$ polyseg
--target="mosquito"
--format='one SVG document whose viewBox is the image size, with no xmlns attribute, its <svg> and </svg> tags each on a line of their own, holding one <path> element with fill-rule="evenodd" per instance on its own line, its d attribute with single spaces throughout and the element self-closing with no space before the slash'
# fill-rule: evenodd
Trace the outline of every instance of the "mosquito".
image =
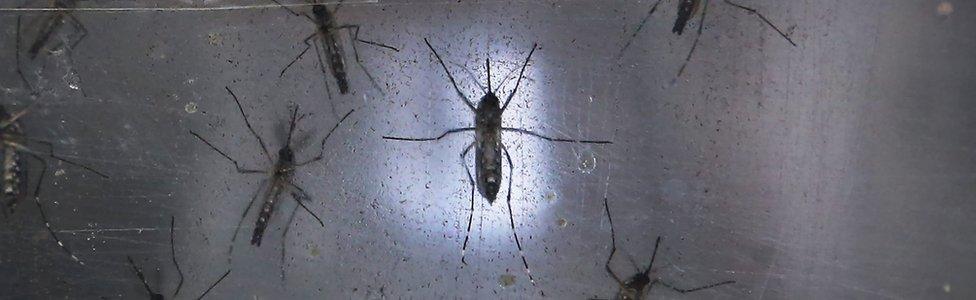
<svg viewBox="0 0 976 300">
<path fill-rule="evenodd" d="M 260 246 L 266 229 L 275 209 L 283 194 L 287 192 L 298 204 L 302 208 L 312 216 L 324 228 L 324 222 L 306 206 L 305 202 L 311 200 L 311 196 L 300 186 L 292 182 L 295 171 L 299 168 L 324 159 L 325 143 L 338 127 L 352 114 L 354 110 L 347 112 L 335 125 L 321 141 L 318 155 L 305 161 L 297 161 L 291 143 L 297 122 L 308 115 L 299 116 L 299 107 L 296 105 L 291 114 L 287 138 L 284 144 L 277 153 L 277 160 L 273 159 L 264 141 L 256 132 L 250 123 L 244 110 L 238 98 L 229 88 L 225 87 L 236 103 L 248 129 L 258 142 L 264 155 L 273 166 L 270 170 L 262 170 L 245 168 L 237 161 L 198 134 L 192 131 L 189 132 L 229 161 L 233 163 L 238 173 L 247 174 L 265 174 L 271 177 L 263 180 L 248 205 L 245 209 L 232 237 L 229 253 L 232 257 L 234 244 L 243 223 L 249 212 L 259 198 L 263 201 L 252 235 L 250 243 L 255 246 Z M 284 236 L 290 226 L 290 221 L 283 232 L 282 243 L 284 243 Z"/>
<path fill-rule="evenodd" d="M 678 13 L 671 33 L 678 35 L 682 35 L 687 25 L 688 21 L 692 19 L 699 9 L 701 9 L 701 16 L 698 24 L 697 33 L 691 47 L 674 80 L 680 78 L 684 72 L 696 49 L 703 30 L 705 18 L 708 6 L 708 0 L 678 0 Z M 745 11 L 750 14 L 755 15 L 772 28 L 782 37 L 794 47 L 798 46 L 789 36 L 789 35 L 776 26 L 768 19 L 756 9 L 735 3 L 729 0 L 721 0 L 725 3 L 737 8 Z M 657 9 L 662 0 L 657 0 L 647 14 L 638 25 L 625 44 L 618 55 L 618 58 L 622 57 L 625 51 L 631 44 L 651 16 Z"/>
<path fill-rule="evenodd" d="M 424 41 L 444 70 L 458 95 L 475 115 L 475 127 L 467 127 L 451 129 L 435 137 L 419 138 L 384 136 L 383 139 L 416 142 L 436 141 L 455 133 L 474 131 L 476 140 L 470 144 L 460 153 L 460 161 L 466 170 L 471 188 L 470 209 L 466 234 L 462 247 L 462 264 L 466 264 L 464 256 L 469 239 L 473 217 L 475 198 L 475 189 L 487 200 L 490 206 L 494 202 L 502 182 L 502 164 L 501 157 L 503 153 L 508 163 L 510 171 L 506 202 L 508 207 L 510 224 L 514 238 L 526 272 L 531 282 L 535 284 L 515 228 L 514 218 L 511 206 L 511 191 L 513 164 L 507 149 L 501 139 L 501 132 L 511 132 L 528 135 L 548 141 L 593 144 L 611 144 L 611 141 L 583 140 L 550 137 L 522 128 L 502 127 L 502 115 L 516 93 L 524 74 L 525 69 L 537 47 L 537 43 L 533 45 L 521 68 L 515 87 L 507 97 L 503 106 L 491 86 L 490 58 L 486 59 L 487 79 L 487 90 L 476 106 L 459 88 L 456 81 L 437 52 L 425 37 Z M 475 162 L 476 176 L 472 177 L 469 167 L 465 162 L 465 157 L 473 147 L 475 151 Z"/>
<path fill-rule="evenodd" d="M 172 296 L 174 298 L 179 294 L 184 280 L 184 275 L 181 270 L 175 254 L 175 234 L 174 230 L 175 224 L 175 217 L 171 217 L 170 230 L 170 237 L 171 255 L 172 261 L 179 275 L 179 282 Z M 143 272 L 134 262 L 131 256 L 127 256 L 128 262 L 143 285 L 149 295 L 151 300 L 163 300 L 165 299 L 164 295 L 158 293 L 151 288 Z M 230 268 L 202 294 L 194 299 L 201 299 L 204 297 L 231 273 Z"/>
<path fill-rule="evenodd" d="M 736 283 L 732 280 L 729 280 L 691 288 L 680 288 L 658 277 L 653 278 L 651 273 L 658 248 L 662 240 L 660 236 L 657 237 L 650 262 L 644 271 L 640 270 L 635 274 L 623 281 L 611 268 L 610 264 L 616 251 L 615 238 L 615 233 L 609 207 L 607 202 L 607 198 L 604 198 L 604 203 L 611 231 L 611 243 L 612 247 L 610 255 L 605 265 L 606 272 L 616 281 L 619 286 L 619 290 L 615 298 L 616 299 L 638 300 L 643 298 L 654 286 L 658 284 L 680 293 L 684 294 L 713 288 L 724 285 Z"/>
<path fill-rule="evenodd" d="M 380 93 L 385 94 L 369 71 L 365 67 L 356 47 L 356 42 L 359 42 L 399 52 L 397 48 L 384 44 L 359 38 L 360 25 L 350 24 L 342 25 L 338 24 L 335 16 L 341 7 L 342 1 L 337 4 L 335 9 L 331 11 L 325 5 L 314 2 L 312 6 L 312 17 L 305 13 L 299 13 L 282 4 L 277 0 L 272 0 L 286 10 L 295 15 L 304 17 L 311 21 L 316 27 L 316 31 L 311 34 L 302 41 L 307 46 L 288 64 L 281 71 L 279 77 L 283 77 L 286 71 L 313 47 L 311 40 L 318 37 L 323 51 L 319 51 L 319 44 L 314 44 L 319 66 L 324 76 L 328 73 L 325 68 L 327 64 L 341 94 L 347 94 L 349 90 L 349 83 L 343 49 L 340 44 L 338 32 L 345 29 L 350 37 L 354 56 L 357 63 L 372 84 Z M 331 88 L 326 84 L 326 92 L 331 100 Z M 326 60 L 322 61 L 323 52 Z"/>
<path fill-rule="evenodd" d="M 59 10 L 49 13 L 46 17 L 38 19 L 42 25 L 38 35 L 27 50 L 30 59 L 34 60 L 38 55 L 50 42 L 54 33 L 58 31 L 62 25 L 67 23 L 74 27 L 77 32 L 77 36 L 66 48 L 64 42 L 60 42 L 52 46 L 46 48 L 53 49 L 63 48 L 69 50 L 74 48 L 83 40 L 87 37 L 88 32 L 84 25 L 70 11 L 77 6 L 77 0 L 50 0 L 50 7 Z M 17 72 L 24 84 L 34 93 L 36 92 L 33 86 L 26 78 L 23 72 L 21 64 L 21 30 L 22 16 L 18 15 L 16 27 L 15 56 L 15 61 L 17 65 Z"/>
<path fill-rule="evenodd" d="M 82 261 L 71 251 L 64 244 L 54 231 L 40 201 L 41 193 L 41 187 L 44 181 L 48 167 L 48 163 L 42 155 L 91 172 L 107 180 L 107 175 L 94 169 L 59 156 L 54 153 L 54 146 L 49 142 L 27 137 L 24 133 L 23 126 L 19 123 L 20 118 L 27 114 L 31 106 L 12 114 L 8 113 L 4 107 L 0 105 L 0 152 L 2 156 L 2 193 L 0 197 L 4 206 L 0 209 L 5 217 L 11 215 L 20 201 L 27 197 L 27 192 L 29 180 L 24 158 L 21 154 L 25 154 L 41 164 L 41 169 L 33 193 L 33 199 L 40 213 L 41 218 L 48 232 L 60 248 L 77 263 L 84 265 Z M 38 152 L 28 147 L 26 142 L 33 142 L 47 148 L 47 152 Z"/>
</svg>

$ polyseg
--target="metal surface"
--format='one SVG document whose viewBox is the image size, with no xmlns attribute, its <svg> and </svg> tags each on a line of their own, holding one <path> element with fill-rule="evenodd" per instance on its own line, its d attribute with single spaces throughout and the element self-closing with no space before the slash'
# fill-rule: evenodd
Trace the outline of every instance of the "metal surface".
<svg viewBox="0 0 976 300">
<path fill-rule="evenodd" d="M 0 226 L 0 298 L 142 298 L 148 296 L 124 259 L 131 254 L 154 286 L 170 296 L 179 279 L 169 255 L 169 218 L 176 216 L 176 253 L 186 277 L 179 299 L 197 296 L 229 267 L 234 272 L 208 296 L 215 299 L 320 298 L 532 298 L 577 299 L 614 296 L 616 285 L 604 270 L 611 236 L 601 200 L 608 195 L 617 234 L 618 254 L 611 266 L 624 275 L 648 263 L 656 236 L 664 236 L 654 273 L 684 287 L 732 279 L 737 283 L 687 295 L 692 298 L 971 298 L 976 296 L 976 227 L 970 214 L 976 213 L 976 109 L 975 2 L 951 1 L 951 11 L 940 1 L 744 1 L 790 32 L 800 47 L 793 48 L 755 17 L 719 1 L 711 3 L 699 47 L 680 81 L 670 84 L 693 41 L 693 33 L 671 34 L 677 1 L 665 1 L 620 60 L 613 58 L 652 3 L 627 1 L 396 1 L 345 5 L 337 14 L 339 24 L 362 24 L 361 37 L 399 47 L 398 53 L 359 43 L 364 63 L 385 91 L 374 90 L 353 60 L 348 36 L 342 35 L 352 93 L 338 96 L 332 77 L 323 78 L 313 56 L 302 59 L 280 79 L 277 74 L 302 48 L 314 25 L 279 8 L 168 12 L 74 12 L 90 33 L 76 48 L 24 59 L 25 76 L 42 92 L 34 101 L 16 74 L 14 48 L 16 17 L 22 15 L 26 25 L 42 13 L 0 12 L 0 98 L 9 110 L 39 103 L 21 122 L 30 136 L 54 142 L 57 151 L 111 175 L 108 181 L 68 165 L 52 162 L 53 177 L 43 184 L 47 213 L 61 237 L 86 265 L 74 264 L 48 237 L 35 207 L 25 204 Z M 484 59 L 491 55 L 495 85 L 519 64 L 535 41 L 540 44 L 504 123 L 555 135 L 615 141 L 612 145 L 553 144 L 526 136 L 503 134 L 515 162 L 512 207 L 536 285 L 528 283 L 512 237 L 503 198 L 491 206 L 477 197 L 466 267 L 460 264 L 470 188 L 457 156 L 473 137 L 465 133 L 429 144 L 381 140 L 382 135 L 427 136 L 474 122 L 421 39 L 429 37 L 472 99 L 481 96 L 475 82 L 485 83 Z M 297 125 L 313 146 L 296 149 L 298 157 L 314 157 L 317 140 L 349 109 L 357 110 L 326 145 L 327 160 L 294 174 L 315 200 L 311 206 L 326 222 L 324 229 L 300 209 L 283 244 L 281 234 L 295 201 L 284 199 L 259 249 L 238 239 L 232 265 L 227 265 L 227 248 L 241 212 L 264 176 L 236 174 L 232 165 L 189 134 L 192 128 L 250 167 L 268 167 L 224 86 L 237 93 L 257 130 L 273 148 L 279 147 L 292 103 L 311 115 Z M 676 299 L 683 296 L 658 286 L 647 296 Z M 188 1 L 182 6 L 254 4 L 226 1 Z M 118 6 L 127 2 L 82 2 L 79 7 Z M 56 40 L 70 39 L 69 28 L 58 31 Z M 33 40 L 37 30 L 25 28 L 24 41 Z M 282 244 L 288 246 L 284 267 L 279 260 Z M 332 84 L 333 101 L 326 98 L 324 84 Z M 244 223 L 247 233 L 256 217 L 252 214 Z"/>
</svg>

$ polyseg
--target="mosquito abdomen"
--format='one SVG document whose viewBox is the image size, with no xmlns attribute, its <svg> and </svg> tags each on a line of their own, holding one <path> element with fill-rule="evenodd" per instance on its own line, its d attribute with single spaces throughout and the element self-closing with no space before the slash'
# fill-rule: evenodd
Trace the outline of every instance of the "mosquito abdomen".
<svg viewBox="0 0 976 300">
<path fill-rule="evenodd" d="M 278 197 L 273 197 L 265 202 L 262 206 L 252 237 L 251 244 L 253 245 L 260 246 L 261 242 L 269 220 L 274 209 L 276 203 L 275 199 Z"/>
<path fill-rule="evenodd" d="M 332 72 L 336 80 L 339 90 L 341 94 L 347 94 L 349 90 L 349 86 L 342 52 L 334 36 L 329 35 L 329 38 L 326 39 L 328 53 L 327 54 Z"/>
<path fill-rule="evenodd" d="M 676 19 L 672 32 L 681 35 L 688 22 L 693 16 L 696 8 L 698 4 L 699 0 L 681 0 L 679 3 L 677 19 Z"/>
</svg>

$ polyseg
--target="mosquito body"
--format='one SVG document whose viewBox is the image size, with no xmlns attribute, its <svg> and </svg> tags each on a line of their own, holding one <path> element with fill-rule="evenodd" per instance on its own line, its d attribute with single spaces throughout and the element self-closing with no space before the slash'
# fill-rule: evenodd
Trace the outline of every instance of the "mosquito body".
<svg viewBox="0 0 976 300">
<path fill-rule="evenodd" d="M 288 189 L 294 174 L 295 164 L 294 157 L 294 153 L 290 146 L 287 144 L 278 151 L 277 161 L 273 170 L 270 186 L 263 198 L 265 199 L 263 203 L 252 235 L 251 244 L 253 245 L 260 246 L 263 236 L 276 205 L 282 194 Z"/>
<path fill-rule="evenodd" d="M 232 257 L 234 244 L 243 223 L 251 209 L 259 198 L 262 204 L 252 235 L 250 245 L 260 246 L 266 229 L 274 213 L 276 207 L 286 193 L 291 195 L 298 205 L 315 218 L 320 225 L 324 227 L 324 222 L 304 204 L 312 199 L 305 190 L 293 182 L 294 172 L 299 168 L 323 159 L 325 143 L 342 122 L 352 114 L 353 109 L 346 113 L 336 124 L 321 141 L 318 155 L 305 161 L 296 161 L 291 142 L 297 124 L 305 115 L 299 116 L 299 106 L 294 107 L 291 115 L 287 137 L 284 145 L 279 149 L 276 160 L 272 159 L 267 147 L 262 138 L 258 135 L 251 125 L 244 110 L 237 97 L 229 88 L 225 88 L 235 101 L 249 131 L 259 142 L 263 154 L 273 166 L 269 171 L 243 168 L 241 164 L 198 134 L 191 131 L 192 134 L 226 159 L 233 163 L 238 173 L 247 174 L 266 174 L 271 177 L 264 180 L 244 211 L 232 237 L 229 253 Z M 284 259 L 284 236 L 291 224 L 290 217 L 282 236 L 282 262 Z"/>
<path fill-rule="evenodd" d="M 537 47 L 533 46 L 522 66 L 514 88 L 502 103 L 491 86 L 490 59 L 486 59 L 488 86 L 476 107 L 458 87 L 455 79 L 447 68 L 444 62 L 428 41 L 424 39 L 426 44 L 444 70 L 458 95 L 474 114 L 475 127 L 467 127 L 451 129 L 436 137 L 424 138 L 412 138 L 385 136 L 383 138 L 388 140 L 411 141 L 415 142 L 436 141 L 454 133 L 474 131 L 476 140 L 469 144 L 460 155 L 460 160 L 466 171 L 471 187 L 470 210 L 466 234 L 462 247 L 462 264 L 466 264 L 464 256 L 470 236 L 475 200 L 475 190 L 491 204 L 496 200 L 503 179 L 502 170 L 502 155 L 508 163 L 510 170 L 506 202 L 508 207 L 510 224 L 523 265 L 531 282 L 535 284 L 515 228 L 514 218 L 511 207 L 511 201 L 513 165 L 507 149 L 502 141 L 502 132 L 513 132 L 532 136 L 553 142 L 564 142 L 598 144 L 610 144 L 610 141 L 599 141 L 553 138 L 520 128 L 503 127 L 502 115 L 516 93 L 524 74 L 525 69 Z M 475 148 L 475 169 L 476 176 L 472 177 L 465 159 L 471 148 Z"/>
<path fill-rule="evenodd" d="M 8 113 L 4 107 L 0 105 L 0 154 L 2 154 L 2 191 L 1 195 L 3 206 L 0 210 L 5 217 L 13 213 L 19 202 L 28 196 L 28 175 L 23 154 L 34 159 L 42 165 L 33 194 L 33 198 L 48 232 L 62 250 L 75 261 L 83 265 L 85 264 L 71 251 L 63 243 L 52 228 L 45 211 L 40 201 L 41 189 L 48 167 L 47 161 L 40 154 L 86 170 L 104 178 L 109 178 L 105 174 L 86 166 L 66 159 L 54 154 L 54 146 L 49 142 L 29 138 L 25 135 L 19 119 L 28 113 L 29 107 L 12 114 Z M 40 153 L 28 148 L 27 142 L 33 142 L 45 147 L 49 151 Z"/>
<path fill-rule="evenodd" d="M 687 289 L 679 288 L 669 283 L 658 277 L 652 277 L 652 269 L 656 256 L 657 251 L 662 240 L 660 236 L 656 239 L 650 262 L 645 270 L 640 270 L 635 274 L 624 280 L 615 273 L 610 266 L 610 264 L 616 252 L 615 235 L 612 219 L 608 205 L 607 198 L 604 198 L 605 209 L 611 229 L 611 235 L 612 249 L 605 265 L 605 270 L 616 282 L 619 286 L 619 290 L 614 299 L 623 300 L 641 300 L 652 289 L 654 285 L 660 285 L 682 294 L 695 292 L 720 286 L 735 283 L 735 281 L 729 280 Z"/>
<path fill-rule="evenodd" d="M 349 90 L 348 74 L 343 49 L 340 44 L 339 31 L 344 29 L 349 31 L 355 59 L 373 86 L 383 94 L 383 91 L 376 82 L 374 78 L 366 69 L 359 55 L 356 43 L 360 42 L 392 50 L 398 52 L 397 48 L 376 42 L 363 40 L 358 38 L 360 26 L 351 24 L 341 25 L 337 23 L 336 14 L 340 8 L 341 2 L 331 11 L 323 4 L 315 3 L 312 7 L 312 16 L 294 11 L 276 0 L 272 0 L 296 16 L 303 16 L 317 26 L 315 31 L 302 41 L 306 46 L 280 73 L 279 78 L 312 47 L 311 39 L 318 37 L 320 43 L 314 46 L 322 74 L 328 74 L 325 68 L 327 64 L 341 95 L 347 94 Z M 326 91 L 331 99 L 331 88 L 326 83 Z M 321 55 L 318 48 L 321 44 Z M 322 55 L 326 56 L 323 63 Z"/>
<path fill-rule="evenodd" d="M 166 300 L 164 295 L 153 290 L 150 286 L 142 270 L 136 265 L 131 256 L 127 256 L 128 263 L 134 271 L 138 279 L 140 280 L 149 296 L 149 300 Z M 172 261 L 179 275 L 179 281 L 177 286 L 171 297 L 175 298 L 179 293 L 183 284 L 184 276 L 177 261 L 175 251 L 175 234 L 174 230 L 175 222 L 175 217 L 171 217 L 170 232 L 170 237 L 171 255 Z M 204 292 L 200 296 L 194 299 L 201 299 L 205 296 L 231 273 L 231 270 L 228 270 Z"/>
<path fill-rule="evenodd" d="M 50 42 L 55 33 L 66 23 L 70 23 L 78 32 L 78 37 L 66 47 L 69 50 L 74 48 L 87 36 L 88 32 L 84 25 L 71 13 L 70 9 L 77 7 L 77 0 L 53 0 L 50 7 L 58 10 L 50 13 L 45 17 L 40 19 L 39 30 L 38 34 L 27 50 L 30 59 L 34 60 L 38 55 Z M 26 86 L 34 92 L 34 87 L 28 81 L 23 73 L 20 60 L 21 44 L 21 20 L 22 16 L 18 16 L 16 30 L 16 52 L 15 56 L 16 60 L 18 74 Z M 66 45 L 60 44 L 49 48 L 56 48 L 63 47 Z"/>
<path fill-rule="evenodd" d="M 317 31 L 313 36 L 317 35 L 321 43 L 327 62 L 338 87 L 340 94 L 347 94 L 349 89 L 343 50 L 340 46 L 337 31 L 338 31 L 334 16 L 325 5 L 316 5 L 312 7 L 313 19 L 317 27 Z"/>
<path fill-rule="evenodd" d="M 691 47 L 677 74 L 674 79 L 676 81 L 684 72 L 695 51 L 704 28 L 704 23 L 708 7 L 709 0 L 678 0 L 678 4 L 677 15 L 671 32 L 679 36 L 683 34 L 690 20 L 700 11 L 700 18 L 695 38 Z M 794 47 L 798 45 L 783 31 L 776 26 L 756 9 L 738 4 L 727 0 L 721 0 L 725 3 L 731 6 L 745 11 L 758 17 L 766 24 L 772 28 L 782 37 Z M 631 44 L 641 30 L 652 14 L 656 11 L 662 0 L 658 0 L 651 8 L 646 16 L 639 24 L 622 49 L 618 55 L 618 59 L 623 56 L 624 52 Z"/>
</svg>

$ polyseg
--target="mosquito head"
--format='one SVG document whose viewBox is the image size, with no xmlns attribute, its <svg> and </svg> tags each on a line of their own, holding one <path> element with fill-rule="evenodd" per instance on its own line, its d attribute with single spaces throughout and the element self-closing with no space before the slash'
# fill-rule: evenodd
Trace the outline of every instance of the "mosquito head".
<svg viewBox="0 0 976 300">
<path fill-rule="evenodd" d="M 285 162 L 290 163 L 294 161 L 294 155 L 293 151 L 289 146 L 285 146 L 278 151 L 278 160 L 281 162 Z"/>
<path fill-rule="evenodd" d="M 325 5 L 314 5 L 312 8 L 313 13 L 316 17 L 320 18 L 328 18 L 329 14 L 327 9 Z M 328 21 L 329 20 L 325 19 L 324 21 Z"/>
<path fill-rule="evenodd" d="M 478 109 L 481 110 L 492 108 L 495 109 L 500 109 L 500 101 L 497 96 L 493 92 L 489 90 L 480 100 L 478 104 Z"/>
<path fill-rule="evenodd" d="M 645 292 L 645 288 L 649 285 L 651 281 L 647 274 L 643 273 L 638 273 L 626 281 L 624 285 L 621 288 L 620 294 L 618 295 L 618 299 L 641 299 L 642 294 Z"/>
</svg>

